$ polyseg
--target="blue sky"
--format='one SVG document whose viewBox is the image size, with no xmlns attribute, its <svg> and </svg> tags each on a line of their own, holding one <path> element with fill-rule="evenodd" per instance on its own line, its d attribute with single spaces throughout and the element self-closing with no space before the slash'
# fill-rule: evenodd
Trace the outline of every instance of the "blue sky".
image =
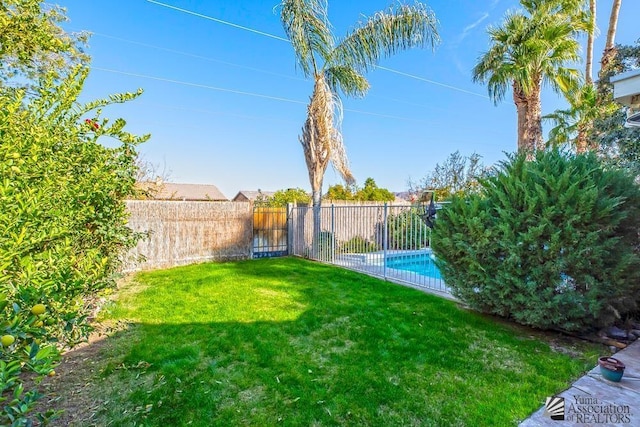
<svg viewBox="0 0 640 427">
<path fill-rule="evenodd" d="M 290 44 L 279 39 L 285 37 L 276 8 L 277 0 L 209 1 L 183 0 L 61 0 L 56 3 L 66 7 L 70 21 L 64 26 L 70 31 L 87 30 L 93 33 L 88 52 L 92 57 L 92 71 L 85 85 L 85 101 L 143 87 L 145 93 L 132 103 L 107 109 L 105 116 L 126 118 L 130 132 L 153 135 L 140 149 L 146 160 L 167 169 L 173 182 L 214 184 L 230 199 L 240 190 L 275 190 L 296 187 L 310 190 L 302 149 L 298 140 L 312 86 L 297 69 Z M 406 190 L 408 179 L 419 180 L 456 150 L 466 155 L 480 153 L 485 164 L 494 164 L 516 148 L 516 115 L 510 95 L 497 107 L 486 97 L 486 87 L 472 83 L 471 70 L 480 54 L 488 48 L 487 25 L 500 23 L 506 11 L 517 6 L 516 0 L 433 0 L 427 3 L 439 18 L 441 43 L 436 50 L 411 50 L 380 62 L 383 68 L 367 74 L 372 89 L 364 99 L 344 99 L 343 132 L 351 167 L 359 185 L 372 176 L 379 186 L 396 191 Z M 329 17 L 337 35 L 343 35 L 361 19 L 389 6 L 388 0 L 329 0 Z M 621 8 L 617 42 L 630 44 L 640 37 L 636 20 L 640 14 L 640 1 L 624 0 Z M 596 43 L 595 58 L 599 61 L 612 0 L 598 1 L 598 24 L 601 34 Z M 545 93 L 542 106 L 545 113 L 565 105 L 554 93 Z M 323 190 L 341 180 L 331 166 L 326 173 Z"/>
</svg>

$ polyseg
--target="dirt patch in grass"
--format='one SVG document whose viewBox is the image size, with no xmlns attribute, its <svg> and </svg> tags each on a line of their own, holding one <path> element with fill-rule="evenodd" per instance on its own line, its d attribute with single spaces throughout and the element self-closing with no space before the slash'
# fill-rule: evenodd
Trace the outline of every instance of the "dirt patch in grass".
<svg viewBox="0 0 640 427">
<path fill-rule="evenodd" d="M 469 312 L 474 313 L 489 320 L 494 323 L 502 325 L 514 331 L 517 335 L 523 339 L 535 339 L 547 343 L 553 352 L 564 354 L 573 357 L 583 357 L 586 353 L 593 352 L 594 348 L 599 348 L 601 352 L 605 353 L 609 350 L 607 346 L 601 343 L 596 333 L 586 334 L 581 337 L 572 335 L 558 331 L 536 329 L 512 322 L 505 318 L 488 314 L 478 313 L 463 304 L 459 304 L 460 308 Z M 594 357 L 594 367 L 597 363 L 597 357 Z"/>
<path fill-rule="evenodd" d="M 93 384 L 104 365 L 105 361 L 102 353 L 108 342 L 107 338 L 122 326 L 114 327 L 103 325 L 98 325 L 97 329 L 89 338 L 87 342 L 80 344 L 62 355 L 61 363 L 55 368 L 55 375 L 51 377 L 46 377 L 39 386 L 40 391 L 43 396 L 38 402 L 35 412 L 44 412 L 50 409 L 60 411 L 59 415 L 51 421 L 50 426 L 87 426 L 96 425 L 93 419 L 98 411 L 103 407 L 105 403 L 102 396 L 97 396 Z"/>
</svg>

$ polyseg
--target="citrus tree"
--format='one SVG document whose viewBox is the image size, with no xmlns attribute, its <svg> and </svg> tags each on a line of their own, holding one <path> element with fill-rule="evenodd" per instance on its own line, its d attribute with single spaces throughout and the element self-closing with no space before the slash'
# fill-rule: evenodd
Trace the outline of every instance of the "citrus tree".
<svg viewBox="0 0 640 427">
<path fill-rule="evenodd" d="M 147 139 L 126 133 L 124 119 L 111 121 L 102 117 L 101 108 L 115 102 L 124 102 L 136 97 L 140 92 L 116 95 L 84 105 L 77 102 L 89 69 L 78 66 L 58 83 L 51 77 L 41 82 L 35 93 L 27 95 L 28 89 L 0 90 L 0 201 L 0 314 L 0 425 L 29 425 L 29 414 L 38 395 L 37 389 L 25 390 L 22 381 L 29 372 L 37 379 L 52 373 L 59 351 L 85 339 L 89 331 L 87 317 L 92 311 L 92 301 L 99 292 L 112 286 L 124 253 L 135 244 L 137 237 L 126 225 L 127 215 L 124 199 L 135 192 L 137 145 Z M 108 148 L 98 141 L 105 136 L 121 142 L 119 146 Z"/>
<path fill-rule="evenodd" d="M 3 0 L 0 5 L 0 86 L 19 87 L 30 87 L 45 74 L 57 77 L 65 75 L 67 70 L 78 64 L 87 63 L 88 57 L 83 51 L 88 36 L 85 32 L 75 33 L 67 33 L 59 25 L 67 20 L 64 9 L 56 5 L 46 4 L 39 0 Z"/>
<path fill-rule="evenodd" d="M 267 198 L 267 205 L 269 206 L 286 207 L 290 203 L 309 204 L 311 199 L 308 193 L 304 189 L 298 188 L 288 188 L 290 189 L 276 191 L 271 197 Z"/>
</svg>

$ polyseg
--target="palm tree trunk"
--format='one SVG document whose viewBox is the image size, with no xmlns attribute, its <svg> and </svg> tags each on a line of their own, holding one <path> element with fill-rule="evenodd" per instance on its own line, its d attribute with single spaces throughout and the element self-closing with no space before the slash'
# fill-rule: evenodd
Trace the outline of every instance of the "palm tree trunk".
<svg viewBox="0 0 640 427">
<path fill-rule="evenodd" d="M 313 259 L 318 259 L 319 255 L 319 238 L 321 231 L 321 203 L 323 178 L 326 166 L 322 170 L 322 164 L 318 164 L 315 168 L 309 168 L 309 174 L 312 191 L 312 205 L 313 225 L 312 246 L 312 250 L 311 254 Z"/>
<path fill-rule="evenodd" d="M 513 97 L 517 112 L 517 146 L 519 152 L 527 152 L 528 148 L 525 136 L 525 132 L 526 128 L 528 111 L 527 98 L 519 84 L 515 82 L 513 84 Z"/>
<path fill-rule="evenodd" d="M 607 34 L 607 37 L 603 54 L 601 61 L 600 77 L 605 72 L 616 54 L 615 41 L 619 12 L 622 0 L 614 0 L 612 6 Z"/>
<path fill-rule="evenodd" d="M 311 252 L 311 259 L 319 259 L 320 255 L 320 246 L 321 224 L 321 186 L 317 189 L 312 189 L 312 200 L 313 230 Z"/>
<path fill-rule="evenodd" d="M 320 213 L 323 177 L 331 158 L 331 141 L 333 130 L 333 113 L 332 94 L 323 76 L 319 75 L 315 79 L 314 90 L 308 107 L 307 116 L 300 139 L 303 149 L 307 166 L 312 191 L 313 213 L 313 227 L 312 258 L 317 259 L 318 255 L 318 243 L 321 230 Z"/>
<path fill-rule="evenodd" d="M 587 152 L 589 148 L 588 134 L 590 126 L 590 123 L 582 123 L 578 125 L 578 130 L 575 142 L 575 147 L 578 154 Z"/>
<path fill-rule="evenodd" d="M 523 138 L 524 140 L 524 146 L 529 160 L 533 159 L 537 150 L 544 150 L 544 144 L 542 132 L 541 96 L 541 82 L 539 81 L 527 97 L 527 105 Z"/>
<path fill-rule="evenodd" d="M 592 76 L 593 60 L 594 42 L 596 27 L 596 0 L 590 0 L 589 6 L 590 12 L 590 25 L 591 27 L 588 33 L 585 70 L 585 78 L 586 84 L 592 84 L 593 81 Z"/>
</svg>

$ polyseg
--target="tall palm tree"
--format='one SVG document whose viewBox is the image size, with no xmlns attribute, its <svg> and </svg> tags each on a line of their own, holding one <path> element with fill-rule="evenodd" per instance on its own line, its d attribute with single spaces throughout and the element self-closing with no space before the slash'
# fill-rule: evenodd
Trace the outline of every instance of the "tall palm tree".
<svg viewBox="0 0 640 427">
<path fill-rule="evenodd" d="M 281 4 L 281 18 L 286 33 L 293 47 L 300 68 L 305 76 L 314 78 L 314 86 L 300 140 L 303 148 L 312 190 L 314 221 L 314 237 L 320 233 L 320 209 L 323 178 L 330 161 L 347 184 L 353 184 L 354 178 L 349 167 L 340 129 L 341 109 L 340 92 L 346 96 L 364 97 L 370 86 L 363 74 L 375 67 L 379 59 L 409 48 L 428 46 L 434 48 L 438 41 L 437 22 L 434 13 L 420 2 L 412 6 L 402 5 L 377 13 L 360 24 L 343 38 L 337 40 L 332 33 L 327 14 L 327 0 L 283 0 Z"/>
<path fill-rule="evenodd" d="M 497 103 L 504 99 L 508 89 L 511 85 L 518 118 L 518 150 L 532 154 L 535 150 L 544 148 L 542 133 L 541 94 L 543 85 L 550 85 L 555 91 L 566 93 L 578 87 L 579 71 L 566 65 L 578 60 L 580 47 L 576 37 L 576 25 L 577 7 L 584 2 L 580 0 L 520 0 L 524 10 L 508 13 L 501 26 L 488 28 L 491 41 L 491 48 L 482 55 L 473 70 L 473 81 L 487 83 L 490 97 Z"/>
<path fill-rule="evenodd" d="M 596 0 L 589 0 L 589 23 L 591 28 L 588 32 L 588 36 L 586 50 L 585 73 L 585 83 L 590 86 L 593 82 L 592 75 L 593 63 L 594 41 L 596 34 L 596 17 L 597 9 Z"/>
<path fill-rule="evenodd" d="M 616 55 L 615 48 L 615 38 L 617 30 L 617 23 L 622 0 L 613 0 L 609 21 L 606 41 L 601 63 L 600 76 L 605 75 L 607 71 L 606 71 L 610 63 Z"/>
<path fill-rule="evenodd" d="M 555 126 L 550 130 L 548 144 L 552 146 L 566 145 L 574 148 L 576 152 L 581 153 L 585 152 L 590 149 L 594 148 L 589 138 L 589 134 L 594 120 L 598 117 L 610 110 L 610 106 L 599 106 L 597 102 L 597 90 L 594 85 L 585 83 L 579 90 L 572 92 L 572 96 L 568 97 L 569 105 L 569 109 L 557 110 L 552 113 L 545 116 L 543 118 L 552 122 Z"/>
</svg>

